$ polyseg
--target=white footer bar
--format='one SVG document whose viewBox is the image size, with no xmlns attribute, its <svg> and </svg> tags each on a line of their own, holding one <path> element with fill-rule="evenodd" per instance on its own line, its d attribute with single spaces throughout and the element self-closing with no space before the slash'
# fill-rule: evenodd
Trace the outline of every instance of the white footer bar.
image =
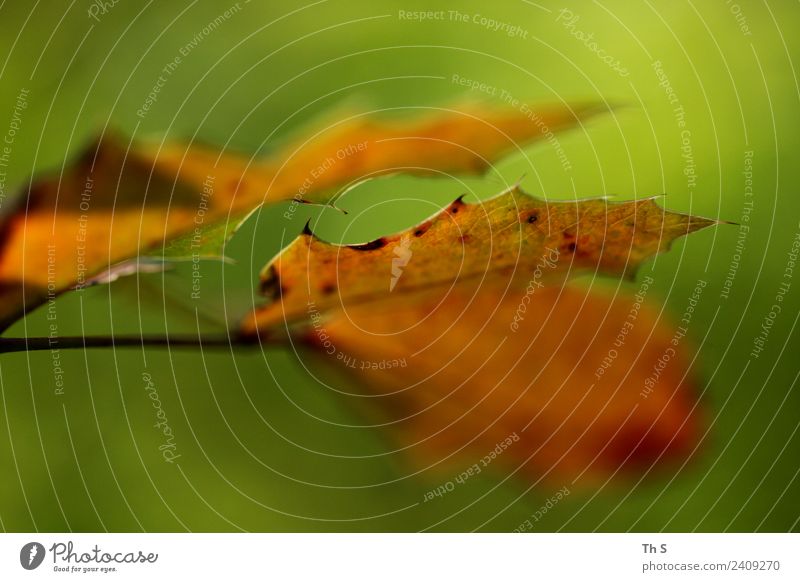
<svg viewBox="0 0 800 582">
<path fill-rule="evenodd" d="M 229 580 L 375 581 L 480 580 L 638 580 L 800 580 L 800 537 L 796 534 L 6 534 L 0 536 L 0 580 L 47 580 L 51 579 L 94 580 L 185 580 L 194 575 L 203 577 L 224 576 Z"/>
</svg>

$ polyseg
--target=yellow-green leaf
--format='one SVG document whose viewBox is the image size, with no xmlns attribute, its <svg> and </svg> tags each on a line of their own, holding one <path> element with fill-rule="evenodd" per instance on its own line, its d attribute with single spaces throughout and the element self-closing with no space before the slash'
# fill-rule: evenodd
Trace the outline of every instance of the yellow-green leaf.
<svg viewBox="0 0 800 582">
<path fill-rule="evenodd" d="M 589 271 L 610 274 L 632 276 L 643 261 L 668 248 L 674 239 L 715 223 L 711 220 L 668 211 L 660 207 L 653 198 L 616 203 L 601 199 L 580 200 L 572 202 L 550 202 L 529 196 L 516 187 L 492 199 L 467 205 L 460 198 L 429 220 L 404 232 L 359 245 L 336 245 L 320 240 L 308 228 L 263 269 L 260 288 L 270 301 L 242 322 L 244 332 L 250 334 L 277 327 L 285 320 L 290 323 L 307 321 L 310 308 L 320 311 L 378 300 L 390 294 L 410 294 L 433 287 L 449 288 L 464 281 L 502 278 L 540 286 L 560 278 Z"/>
</svg>

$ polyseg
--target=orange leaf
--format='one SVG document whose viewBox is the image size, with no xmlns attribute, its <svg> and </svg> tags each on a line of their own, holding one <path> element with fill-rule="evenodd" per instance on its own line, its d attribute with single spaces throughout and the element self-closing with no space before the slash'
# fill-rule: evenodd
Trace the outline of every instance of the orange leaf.
<svg viewBox="0 0 800 582">
<path fill-rule="evenodd" d="M 498 278 L 507 280 L 535 278 L 537 286 L 587 271 L 632 276 L 643 261 L 670 246 L 674 239 L 715 223 L 711 220 L 667 211 L 657 205 L 653 199 L 614 203 L 599 198 L 572 202 L 549 202 L 531 197 L 516 187 L 492 199 L 474 204 L 464 204 L 460 198 L 429 220 L 405 232 L 360 245 L 335 245 L 319 240 L 308 229 L 266 266 L 262 273 L 261 290 L 271 300 L 244 321 L 242 327 L 245 335 L 279 326 L 284 320 L 290 323 L 307 320 L 310 304 L 319 311 L 381 299 L 391 292 L 395 294 L 410 293 L 436 286 L 448 287 L 469 279 Z M 398 273 L 392 273 L 404 256 L 407 260 Z"/>
<path fill-rule="evenodd" d="M 656 465 L 685 459 L 696 447 L 699 427 L 694 384 L 683 344 L 673 341 L 674 330 L 651 309 L 627 293 L 590 292 L 578 287 L 511 287 L 475 284 L 444 291 L 428 292 L 409 302 L 399 296 L 330 313 L 328 319 L 314 316 L 304 338 L 317 349 L 323 361 L 353 374 L 371 406 L 416 459 L 434 463 L 456 455 L 448 466 L 464 468 L 475 463 L 481 470 L 494 463 L 536 482 L 541 478 L 560 486 L 647 471 Z"/>
<path fill-rule="evenodd" d="M 8 325 L 24 313 L 69 288 L 82 285 L 115 264 L 145 255 L 166 258 L 181 256 L 221 256 L 223 244 L 246 215 L 262 203 L 293 199 L 328 201 L 334 188 L 376 173 L 400 171 L 476 172 L 485 168 L 499 156 L 525 142 L 548 137 L 551 131 L 563 129 L 598 111 L 595 105 L 545 106 L 535 112 L 478 110 L 466 111 L 441 110 L 436 118 L 390 123 L 358 118 L 333 125 L 257 161 L 211 148 L 181 144 L 127 143 L 118 136 L 107 135 L 87 149 L 62 175 L 37 179 L 19 201 L 17 208 L 0 222 L 0 328 Z"/>
</svg>

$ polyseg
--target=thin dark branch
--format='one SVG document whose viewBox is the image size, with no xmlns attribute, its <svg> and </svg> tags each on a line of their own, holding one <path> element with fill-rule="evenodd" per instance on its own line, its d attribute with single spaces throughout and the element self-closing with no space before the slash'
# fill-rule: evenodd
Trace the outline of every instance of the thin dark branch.
<svg viewBox="0 0 800 582">
<path fill-rule="evenodd" d="M 65 349 L 140 347 L 154 347 L 223 348 L 247 346 L 272 345 L 283 343 L 279 340 L 265 340 L 247 336 L 229 335 L 205 336 L 143 336 L 66 336 L 62 337 L 0 338 L 0 353 Z"/>
</svg>

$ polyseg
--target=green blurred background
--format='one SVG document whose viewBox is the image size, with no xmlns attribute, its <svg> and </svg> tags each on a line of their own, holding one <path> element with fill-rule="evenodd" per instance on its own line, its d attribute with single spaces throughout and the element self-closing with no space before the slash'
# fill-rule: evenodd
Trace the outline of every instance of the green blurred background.
<svg viewBox="0 0 800 582">
<path fill-rule="evenodd" d="M 481 197 L 519 180 L 534 195 L 565 199 L 614 193 L 622 199 L 668 192 L 666 207 L 740 223 L 745 201 L 745 157 L 752 151 L 753 210 L 729 298 L 720 297 L 736 251 L 739 229 L 730 225 L 705 230 L 682 241 L 650 266 L 658 284 L 648 299 L 681 314 L 698 279 L 709 281 L 690 329 L 709 429 L 699 458 L 682 470 L 589 491 L 575 491 L 534 525 L 537 531 L 797 531 L 800 512 L 800 401 L 796 385 L 800 281 L 792 284 L 759 358 L 748 355 L 782 281 L 800 216 L 798 193 L 798 79 L 800 8 L 796 2 L 578 2 L 374 2 L 119 2 L 6 2 L 0 5 L 0 128 L 5 126 L 21 88 L 30 92 L 13 150 L 7 183 L 20 183 L 33 172 L 59 167 L 106 124 L 132 135 L 193 139 L 258 156 L 278 148 L 312 120 L 335 112 L 434 106 L 493 97 L 452 82 L 454 74 L 506 90 L 524 102 L 606 100 L 620 107 L 558 138 L 574 167 L 565 173 L 553 148 L 541 143 L 503 161 L 483 180 L 382 179 L 354 190 L 339 203 L 350 215 L 326 212 L 316 229 L 326 239 L 360 241 L 409 226 L 466 189 Z M 535 512 L 557 488 L 532 488 L 496 470 L 482 474 L 435 502 L 421 503 L 425 494 L 464 468 L 420 471 L 380 429 L 359 427 L 368 422 L 333 390 L 320 383 L 290 351 L 217 352 L 111 349 L 63 352 L 64 395 L 56 395 L 50 353 L 3 355 L 0 359 L 0 527 L 9 531 L 279 531 L 512 530 Z M 235 265 L 203 264 L 203 303 L 189 302 L 189 266 L 65 295 L 57 304 L 60 334 L 196 331 L 195 308 L 210 331 L 252 306 L 256 272 L 319 211 L 302 207 L 300 219 L 284 221 L 280 205 L 254 216 L 228 248 Z M 175 434 L 180 463 L 165 464 L 142 376 L 150 373 Z M 199 41 L 168 78 L 147 116 L 136 116 L 163 69 L 203 28 L 234 5 L 233 13 Z M 653 62 L 659 61 L 685 113 L 697 181 L 687 178 L 680 127 Z M 47 335 L 46 315 L 39 311 L 13 327 L 6 335 Z M 629 73 L 621 76 L 572 34 L 576 29 L 589 35 Z M 445 10 L 445 20 L 421 22 L 401 18 L 400 11 Z M 513 37 L 472 21 L 475 14 L 520 27 Z M 470 16 L 468 22 L 449 18 L 448 9 Z M 347 379 L 326 376 L 334 388 Z"/>
</svg>

